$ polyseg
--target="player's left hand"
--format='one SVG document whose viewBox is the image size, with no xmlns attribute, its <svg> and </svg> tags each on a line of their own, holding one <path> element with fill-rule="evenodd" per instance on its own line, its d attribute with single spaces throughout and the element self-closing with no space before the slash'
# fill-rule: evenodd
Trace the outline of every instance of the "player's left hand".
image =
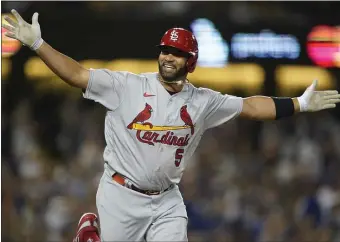
<svg viewBox="0 0 340 242">
<path fill-rule="evenodd" d="M 314 80 L 312 84 L 305 91 L 302 96 L 298 97 L 298 99 L 300 107 L 300 111 L 303 112 L 313 112 L 320 111 L 326 109 L 334 108 L 336 107 L 336 103 L 340 103 L 340 95 L 337 90 L 316 91 L 317 85 L 317 80 Z"/>
</svg>

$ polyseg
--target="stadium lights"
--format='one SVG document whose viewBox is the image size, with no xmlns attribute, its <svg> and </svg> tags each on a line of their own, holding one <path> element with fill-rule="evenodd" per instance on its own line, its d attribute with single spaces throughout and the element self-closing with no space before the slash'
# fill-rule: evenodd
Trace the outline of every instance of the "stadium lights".
<svg viewBox="0 0 340 242">
<path fill-rule="evenodd" d="M 285 65 L 281 65 L 276 68 L 275 75 L 279 93 L 283 96 L 288 95 L 294 90 L 303 90 L 312 83 L 312 80 L 317 79 L 318 81 L 318 89 L 336 89 L 336 81 L 333 75 L 326 69 L 318 67 L 310 66 Z"/>
<path fill-rule="evenodd" d="M 328 68 L 335 67 L 340 68 L 340 26 L 333 27 L 333 26 L 322 25 L 318 25 L 313 28 L 310 32 L 307 37 L 307 52 L 309 57 L 315 64 L 319 66 Z"/>
<path fill-rule="evenodd" d="M 4 58 L 2 58 L 1 63 L 1 76 L 2 80 L 6 79 L 11 71 L 12 64 L 10 59 Z"/>
<path fill-rule="evenodd" d="M 240 89 L 244 89 L 250 92 L 259 92 L 263 85 L 265 74 L 263 69 L 260 65 L 251 63 L 244 63 L 240 64 L 233 64 L 220 68 L 211 68 L 197 67 L 194 73 L 190 74 L 187 78 L 194 84 L 212 87 L 225 90 L 231 90 L 235 88 Z M 114 70 L 129 71 L 135 73 L 155 72 L 158 71 L 158 67 L 157 60 L 121 59 L 123 60 L 117 60 L 106 62 L 98 60 L 89 60 L 81 61 L 79 62 L 87 68 L 104 68 Z M 25 75 L 30 79 L 38 81 L 40 80 L 49 78 L 58 79 L 58 77 L 37 57 L 33 57 L 26 62 L 24 69 Z M 58 83 L 53 82 L 55 86 Z"/>
<path fill-rule="evenodd" d="M 227 91 L 242 90 L 249 94 L 256 94 L 260 93 L 264 84 L 265 76 L 265 69 L 258 64 L 252 63 L 230 63 L 227 66 L 220 68 L 197 67 L 194 73 L 190 74 L 188 78 L 192 83 L 198 86 L 204 86 L 219 90 Z M 282 95 L 286 95 L 291 92 L 302 89 L 309 85 L 311 81 L 315 78 L 319 80 L 319 89 L 334 88 L 336 80 L 327 69 L 314 66 L 290 65 L 279 65 L 275 71 L 275 79 L 277 83 L 278 90 Z M 158 69 L 157 60 L 120 59 L 112 61 L 92 60 L 88 60 L 80 61 L 81 64 L 87 68 L 105 68 L 113 70 L 129 71 L 135 73 L 156 72 Z M 24 71 L 27 78 L 35 82 L 36 85 L 42 88 L 59 88 L 67 90 L 68 86 L 62 81 L 37 57 L 33 57 L 27 61 L 24 67 Z M 48 81 L 45 79 L 51 79 Z"/>
<path fill-rule="evenodd" d="M 8 32 L 5 28 L 1 27 L 1 57 L 3 58 L 1 59 L 10 57 L 16 54 L 20 49 L 22 45 L 18 40 L 12 39 L 6 36 L 5 33 Z M 5 13 L 7 14 L 1 14 L 2 24 L 7 24 L 8 26 L 8 23 L 4 18 L 6 15 L 15 21 L 12 15 L 13 14 L 9 14 Z"/>
</svg>

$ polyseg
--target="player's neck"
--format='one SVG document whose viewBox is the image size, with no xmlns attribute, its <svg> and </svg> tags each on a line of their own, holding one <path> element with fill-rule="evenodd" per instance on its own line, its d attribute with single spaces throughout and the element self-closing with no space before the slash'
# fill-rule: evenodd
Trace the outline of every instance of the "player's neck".
<svg viewBox="0 0 340 242">
<path fill-rule="evenodd" d="M 165 82 L 161 76 L 161 75 L 158 74 L 158 79 L 162 85 L 167 91 L 174 92 L 180 92 L 183 88 L 185 83 L 187 83 L 187 81 L 186 77 L 181 78 L 173 82 L 174 83 Z"/>
<path fill-rule="evenodd" d="M 183 89 L 184 85 L 183 81 L 181 84 L 173 83 L 175 84 L 165 83 L 161 81 L 160 82 L 167 91 L 174 92 L 176 93 L 181 91 Z"/>
</svg>

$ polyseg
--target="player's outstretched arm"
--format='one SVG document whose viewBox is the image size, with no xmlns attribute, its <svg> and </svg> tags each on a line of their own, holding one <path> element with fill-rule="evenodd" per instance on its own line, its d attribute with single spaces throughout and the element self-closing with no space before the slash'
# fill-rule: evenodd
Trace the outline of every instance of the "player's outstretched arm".
<svg viewBox="0 0 340 242">
<path fill-rule="evenodd" d="M 320 111 L 326 109 L 335 108 L 337 103 L 340 103 L 340 95 L 337 90 L 316 91 L 317 83 L 316 79 L 305 91 L 302 96 L 295 98 L 275 98 L 263 96 L 256 96 L 244 98 L 243 107 L 240 117 L 258 120 L 273 120 L 291 116 L 296 113 L 301 112 L 313 112 Z"/>
<path fill-rule="evenodd" d="M 29 47 L 36 52 L 39 56 L 51 70 L 63 80 L 72 86 L 81 88 L 86 89 L 88 84 L 89 76 L 89 70 L 81 66 L 78 62 L 63 54 L 54 49 L 44 41 L 41 37 L 41 33 L 40 26 L 38 22 L 38 13 L 34 13 L 32 20 L 32 24 L 27 23 L 17 12 L 16 10 L 11 10 L 12 13 L 17 21 L 15 21 L 10 18 L 6 16 L 5 19 L 10 25 L 2 24 L 2 26 L 9 31 L 5 35 L 11 38 L 19 40 L 22 44 Z"/>
</svg>

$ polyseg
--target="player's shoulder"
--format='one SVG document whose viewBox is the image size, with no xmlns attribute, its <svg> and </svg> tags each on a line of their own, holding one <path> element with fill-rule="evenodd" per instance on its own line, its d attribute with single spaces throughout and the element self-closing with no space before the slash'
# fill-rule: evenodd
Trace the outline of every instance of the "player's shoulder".
<svg viewBox="0 0 340 242">
<path fill-rule="evenodd" d="M 143 73 L 139 74 L 128 71 L 120 70 L 119 71 L 115 70 L 106 69 L 102 68 L 104 69 L 93 69 L 91 70 L 97 71 L 104 72 L 116 79 L 126 79 L 130 81 L 140 81 L 148 79 L 156 76 L 156 73 Z"/>
<path fill-rule="evenodd" d="M 127 71 L 121 71 L 121 73 L 125 75 L 128 80 L 129 78 L 129 81 L 139 81 L 137 82 L 145 81 L 156 80 L 157 78 L 157 73 L 150 72 L 146 73 L 139 73 L 139 74 Z"/>
<path fill-rule="evenodd" d="M 193 89 L 193 94 L 199 96 L 200 98 L 204 97 L 208 98 L 215 95 L 220 94 L 220 92 L 207 88 L 203 87 L 197 87 L 191 84 L 190 84 L 192 91 Z"/>
<path fill-rule="evenodd" d="M 145 72 L 147 73 L 142 73 L 139 75 L 147 79 L 148 80 L 156 80 L 157 78 L 157 72 Z"/>
</svg>

